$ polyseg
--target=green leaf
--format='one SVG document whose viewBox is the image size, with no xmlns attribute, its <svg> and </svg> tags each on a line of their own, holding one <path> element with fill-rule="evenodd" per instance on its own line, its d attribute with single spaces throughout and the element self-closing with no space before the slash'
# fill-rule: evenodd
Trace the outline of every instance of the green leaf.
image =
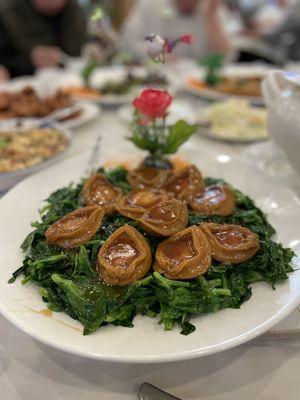
<svg viewBox="0 0 300 400">
<path fill-rule="evenodd" d="M 192 324 L 189 322 L 190 316 L 190 314 L 184 313 L 182 317 L 181 324 L 182 329 L 180 333 L 181 334 L 186 336 L 192 333 L 196 330 L 196 327 Z"/>
<path fill-rule="evenodd" d="M 27 236 L 24 241 L 23 241 L 21 245 L 21 249 L 25 252 L 25 251 L 29 250 L 33 242 L 35 237 L 36 231 L 34 231 L 27 235 Z"/>
<path fill-rule="evenodd" d="M 223 67 L 224 61 L 224 55 L 221 53 L 213 53 L 215 54 L 211 54 L 201 59 L 200 62 L 201 65 L 209 68 L 210 69 L 219 69 Z"/>
<path fill-rule="evenodd" d="M 191 137 L 197 130 L 197 125 L 190 125 L 183 120 L 179 120 L 174 125 L 169 127 L 169 132 L 166 138 L 165 143 L 161 150 L 162 154 L 171 154 L 176 153 L 179 147 Z"/>
<path fill-rule="evenodd" d="M 217 85 L 220 81 L 221 79 L 220 72 L 223 66 L 224 62 L 224 55 L 220 53 L 215 53 L 217 54 L 212 54 L 208 56 L 201 60 L 200 61 L 200 65 L 204 66 L 206 69 L 205 77 L 205 81 L 208 85 L 213 86 Z"/>
<path fill-rule="evenodd" d="M 78 254 L 76 254 L 75 259 L 75 266 L 73 274 L 74 277 L 79 276 L 95 277 L 95 272 L 92 268 L 90 264 L 88 254 L 86 248 L 82 245 Z"/>
<path fill-rule="evenodd" d="M 84 326 L 84 334 L 86 335 L 96 331 L 103 322 L 106 315 L 106 300 L 104 292 L 101 286 L 90 282 L 87 280 L 69 280 L 58 274 L 53 274 L 52 279 L 59 287 L 63 289 L 67 296 L 67 298 L 74 313 L 78 319 Z"/>
<path fill-rule="evenodd" d="M 22 266 L 18 268 L 18 269 L 13 272 L 11 277 L 8 281 L 9 285 L 10 284 L 14 283 L 16 279 L 17 279 L 19 275 L 24 274 L 25 270 L 25 268 L 23 264 Z"/>
<path fill-rule="evenodd" d="M 142 150 L 146 150 L 150 152 L 152 154 L 156 153 L 160 148 L 159 136 L 150 135 L 147 129 L 142 128 L 144 127 L 140 127 L 135 131 L 133 132 L 132 136 L 127 138 L 129 140 L 135 144 L 135 146 Z"/>
</svg>

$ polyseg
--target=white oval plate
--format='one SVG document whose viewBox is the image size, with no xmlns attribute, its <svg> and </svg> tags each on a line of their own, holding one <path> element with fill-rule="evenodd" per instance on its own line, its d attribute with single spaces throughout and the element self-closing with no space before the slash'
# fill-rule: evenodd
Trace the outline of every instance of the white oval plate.
<svg viewBox="0 0 300 400">
<path fill-rule="evenodd" d="M 145 363 L 173 361 L 193 358 L 223 351 L 253 339 L 274 326 L 296 307 L 300 301 L 300 271 L 294 272 L 286 282 L 277 286 L 276 290 L 263 283 L 253 284 L 253 297 L 238 310 L 228 309 L 212 314 L 191 319 L 198 329 L 190 336 L 181 336 L 178 328 L 166 333 L 157 320 L 144 317 L 135 318 L 133 329 L 118 327 L 106 326 L 89 336 L 82 336 L 82 325 L 62 313 L 54 313 L 51 318 L 37 312 L 46 308 L 38 293 L 38 288 L 30 284 L 22 286 L 19 279 L 13 285 L 6 284 L 13 270 L 21 265 L 23 255 L 19 246 L 26 235 L 31 231 L 30 222 L 38 218 L 38 210 L 51 192 L 73 181 L 78 181 L 83 172 L 88 159 L 87 155 L 68 160 L 29 178 L 10 191 L 0 202 L 0 261 L 1 274 L 0 289 L 0 310 L 3 315 L 19 328 L 38 340 L 53 347 L 78 355 L 101 360 L 132 363 Z M 258 174 L 238 160 L 234 160 L 223 154 L 218 156 L 196 149 L 189 152 L 188 159 L 195 162 L 206 174 L 223 177 L 236 186 L 256 199 L 258 205 L 268 212 L 271 221 L 278 230 L 278 240 L 300 252 L 299 228 L 300 222 L 300 204 L 292 192 L 278 185 L 262 173 Z"/>
<path fill-rule="evenodd" d="M 261 142 L 269 140 L 269 137 L 238 138 L 234 137 L 227 137 L 216 134 L 214 131 L 209 128 L 202 127 L 200 126 L 197 132 L 200 136 L 213 140 L 218 141 L 231 143 L 244 144 L 251 144 L 257 142 Z"/>
<path fill-rule="evenodd" d="M 188 78 L 185 83 L 183 88 L 185 91 L 198 97 L 212 101 L 221 101 L 230 98 L 234 98 L 248 101 L 251 104 L 257 106 L 263 106 L 264 102 L 263 97 L 245 96 L 236 95 L 223 93 L 213 89 L 203 88 L 204 89 L 199 89 L 190 84 Z"/>
<path fill-rule="evenodd" d="M 200 67 L 196 76 L 194 72 L 184 80 L 183 87 L 184 90 L 199 97 L 207 99 L 213 101 L 220 101 L 232 97 L 245 100 L 256 106 L 263 106 L 264 102 L 263 97 L 243 96 L 234 95 L 222 93 L 216 90 L 212 89 L 198 89 L 192 86 L 189 82 L 189 78 L 204 78 L 205 70 L 203 67 Z M 222 75 L 225 77 L 238 77 L 243 78 L 259 76 L 263 79 L 271 69 L 269 66 L 261 63 L 241 63 L 239 64 L 230 64 L 225 66 L 222 70 Z"/>
</svg>

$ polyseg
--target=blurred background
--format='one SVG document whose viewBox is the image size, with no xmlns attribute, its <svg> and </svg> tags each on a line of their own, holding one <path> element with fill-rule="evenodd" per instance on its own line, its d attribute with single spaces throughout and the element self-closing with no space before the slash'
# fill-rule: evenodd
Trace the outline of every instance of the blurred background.
<svg viewBox="0 0 300 400">
<path fill-rule="evenodd" d="M 261 61 L 281 66 L 290 60 L 300 60 L 300 1 L 294 0 L 109 0 L 0 0 L 0 76 L 3 80 L 22 75 L 33 74 L 37 69 L 56 66 L 63 67 L 70 57 L 83 56 L 87 59 L 93 59 L 102 64 L 119 63 L 142 63 L 145 57 L 144 35 L 153 31 L 163 37 L 174 38 L 187 33 L 193 36 L 193 45 L 180 47 L 176 53 L 177 57 L 183 56 L 198 60 L 211 53 L 218 52 L 224 53 L 227 60 L 238 62 Z"/>
<path fill-rule="evenodd" d="M 68 154 L 77 155 L 93 147 L 100 130 L 105 142 L 112 140 L 114 149 L 120 144 L 122 154 L 132 121 L 132 102 L 146 87 L 168 90 L 174 98 L 169 114 L 170 124 L 182 118 L 199 127 L 192 146 L 226 154 L 232 153 L 271 173 L 285 183 L 291 174 L 289 162 L 300 171 L 298 153 L 292 154 L 296 137 L 288 141 L 276 137 L 276 129 L 269 129 L 267 119 L 271 109 L 262 92 L 262 83 L 272 70 L 300 72 L 300 0 L 4 0 L 0 1 L 0 131 L 7 130 L 6 123 L 18 123 L 20 118 L 47 118 L 63 124 L 65 128 L 77 131 L 72 138 L 72 149 Z M 20 161 L 25 154 L 17 147 L 12 149 L 5 135 L 0 148 L 0 173 L 26 167 Z M 191 43 L 175 43 L 181 37 L 192 38 Z M 278 93 L 278 101 L 273 108 L 279 111 L 283 104 Z M 286 85 L 290 85 L 291 75 L 285 75 Z M 13 184 L 0 185 L 3 191 Z M 289 149 L 283 148 L 287 142 L 292 143 Z M 290 120 L 286 132 L 292 132 Z M 135 149 L 127 143 L 130 153 Z M 291 109 L 296 110 L 298 106 L 291 104 Z M 31 145 L 28 153 L 34 152 Z M 274 141 L 280 144 L 275 148 Z M 278 147 L 284 150 L 286 157 Z M 89 123 L 88 129 L 84 125 Z"/>
</svg>

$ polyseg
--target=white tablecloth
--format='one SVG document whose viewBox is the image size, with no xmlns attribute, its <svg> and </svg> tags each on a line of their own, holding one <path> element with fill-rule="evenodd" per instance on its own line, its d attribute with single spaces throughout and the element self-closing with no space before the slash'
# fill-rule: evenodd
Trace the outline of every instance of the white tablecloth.
<svg viewBox="0 0 300 400">
<path fill-rule="evenodd" d="M 52 349 L 40 344 L 18 330 L 0 317 L 0 400 L 119 400 L 135 399 L 138 385 L 144 381 L 153 383 L 186 400 L 196 399 L 207 400 L 300 400 L 300 382 L 299 376 L 300 362 L 300 347 L 296 344 L 285 344 L 281 346 L 259 346 L 247 345 L 216 355 L 191 361 L 172 364 L 142 366 L 109 364 L 83 359 Z M 116 154 L 120 154 L 119 142 L 128 134 L 128 127 L 117 119 L 115 113 L 106 111 L 97 120 L 77 130 L 74 134 L 74 145 L 67 157 L 75 156 L 91 147 L 99 133 L 104 137 L 103 149 L 109 148 Z M 239 156 L 244 147 L 219 143 L 196 137 L 188 146 L 196 146 L 222 154 Z M 134 153 L 132 144 L 127 142 L 128 154 Z"/>
</svg>

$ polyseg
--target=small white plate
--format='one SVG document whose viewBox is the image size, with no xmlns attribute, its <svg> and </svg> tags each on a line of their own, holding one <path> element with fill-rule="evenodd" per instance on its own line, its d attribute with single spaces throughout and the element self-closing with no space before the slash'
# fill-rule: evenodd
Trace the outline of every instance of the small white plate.
<svg viewBox="0 0 300 400">
<path fill-rule="evenodd" d="M 241 137 L 221 135 L 213 131 L 213 130 L 210 126 L 209 122 L 205 121 L 205 116 L 208 110 L 213 106 L 208 105 L 203 107 L 199 111 L 199 116 L 198 118 L 199 128 L 197 132 L 200 136 L 213 140 L 218 141 L 231 143 L 242 144 L 251 144 L 257 142 L 263 142 L 269 140 L 270 138 L 268 135 L 264 137 L 259 136 L 255 137 Z M 242 102 L 245 103 L 245 100 Z M 266 129 L 267 131 L 267 126 Z"/>
<path fill-rule="evenodd" d="M 128 363 L 147 363 L 175 361 L 194 358 L 219 352 L 249 341 L 273 327 L 295 308 L 300 303 L 300 271 L 295 271 L 286 282 L 277 285 L 276 291 L 264 283 L 253 284 L 253 296 L 239 309 L 228 309 L 212 314 L 191 318 L 197 329 L 191 336 L 180 336 L 178 327 L 168 332 L 164 331 L 158 320 L 140 316 L 136 318 L 132 329 L 112 326 L 106 326 L 89 336 L 83 336 L 81 324 L 62 313 L 54 313 L 52 317 L 48 317 L 38 312 L 46 308 L 39 295 L 38 288 L 30 284 L 22 286 L 19 280 L 11 285 L 6 283 L 14 269 L 21 265 L 24 256 L 19 247 L 23 239 L 31 230 L 30 223 L 39 217 L 38 210 L 51 192 L 73 181 L 77 182 L 83 174 L 89 155 L 85 155 L 67 161 L 41 172 L 21 183 L 9 192 L 0 202 L 0 255 L 1 278 L 0 283 L 0 310 L 3 315 L 19 328 L 41 342 L 61 350 L 82 356 L 101 360 Z M 277 184 L 267 175 L 257 172 L 237 159 L 232 159 L 227 155 L 218 155 L 196 148 L 186 153 L 189 161 L 194 162 L 202 169 L 205 175 L 217 176 L 225 179 L 254 198 L 262 209 L 269 214 L 270 221 L 278 231 L 276 239 L 286 246 L 290 246 L 300 253 L 299 227 L 300 223 L 300 204 L 292 192 Z M 113 154 L 107 154 L 107 158 L 113 159 Z"/>
</svg>

